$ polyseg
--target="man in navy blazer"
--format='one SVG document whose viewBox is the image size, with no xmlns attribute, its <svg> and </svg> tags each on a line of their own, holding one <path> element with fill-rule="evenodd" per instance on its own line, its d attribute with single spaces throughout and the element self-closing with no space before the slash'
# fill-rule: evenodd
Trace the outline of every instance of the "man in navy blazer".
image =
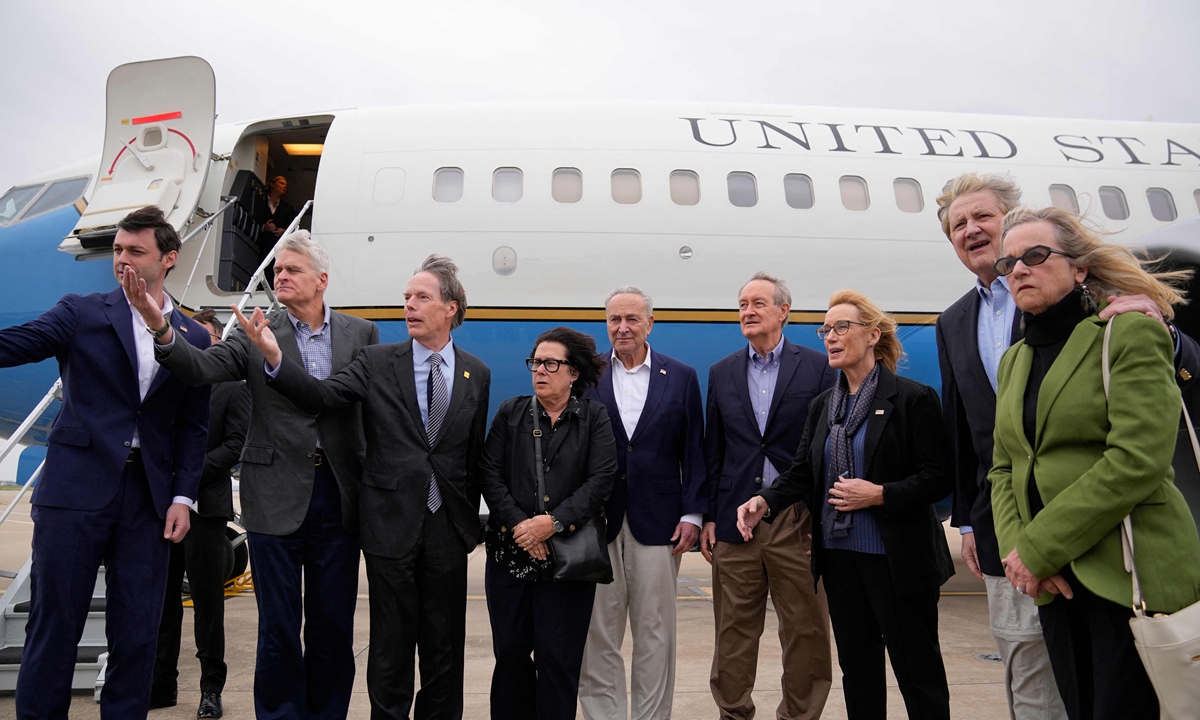
<svg viewBox="0 0 1200 720">
<path fill-rule="evenodd" d="M 606 302 L 607 330 L 613 347 L 610 366 L 587 396 L 604 402 L 609 414 L 618 452 L 618 474 L 606 505 L 608 546 L 615 582 L 597 587 L 580 679 L 580 704 L 587 720 L 665 720 L 671 717 L 676 655 L 676 584 L 681 554 L 694 546 L 708 505 L 703 454 L 703 413 L 697 374 L 693 368 L 650 349 L 647 339 L 653 326 L 652 299 L 637 287 L 623 286 L 612 292 Z M 627 616 L 633 633 L 632 711 L 627 713 L 624 660 L 621 652 Z"/>
<path fill-rule="evenodd" d="M 744 542 L 736 526 L 737 507 L 762 489 L 770 487 L 794 459 L 812 399 L 833 385 L 836 375 L 822 353 L 795 345 L 782 336 L 791 306 L 791 294 L 782 280 L 760 271 L 739 292 L 739 322 L 749 344 L 713 365 L 709 372 L 705 449 L 711 508 L 701 535 L 701 550 L 713 566 L 713 587 L 716 639 L 710 686 L 722 718 L 754 717 L 753 688 L 769 591 L 778 620 L 783 654 L 782 700 L 776 712 L 779 720 L 820 717 L 831 687 L 832 675 L 829 617 L 823 592 L 815 593 L 810 561 L 811 516 L 804 504 L 798 503 L 775 519 L 769 534 Z"/>
<path fill-rule="evenodd" d="M 169 542 L 179 542 L 188 531 L 190 507 L 196 497 L 205 454 L 209 408 L 209 387 L 190 388 L 154 361 L 152 336 L 119 287 L 108 294 L 66 295 L 50 310 L 28 323 L 0 330 L 0 366 L 9 367 L 56 357 L 63 382 L 62 405 L 48 437 L 47 459 L 32 499 L 34 524 L 30 612 L 16 694 L 17 717 L 23 720 L 67 717 L 76 655 L 100 564 L 106 566 L 106 630 L 110 655 L 100 705 L 102 719 L 123 720 L 147 717 L 153 663 L 166 579 Z M 173 307 L 162 287 L 166 274 L 175 263 L 181 240 L 158 208 L 152 206 L 129 214 L 120 222 L 114 245 L 114 271 L 117 278 L 134 273 L 174 328 L 197 348 L 209 346 L 208 332 Z"/>
</svg>

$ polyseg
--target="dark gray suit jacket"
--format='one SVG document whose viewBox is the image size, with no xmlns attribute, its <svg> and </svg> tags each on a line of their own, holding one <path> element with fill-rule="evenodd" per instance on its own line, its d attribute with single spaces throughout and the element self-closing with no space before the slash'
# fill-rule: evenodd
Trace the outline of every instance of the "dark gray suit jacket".
<svg viewBox="0 0 1200 720">
<path fill-rule="evenodd" d="M 490 387 L 490 371 L 480 360 L 455 345 L 455 375 L 450 403 L 437 443 L 430 447 L 418 404 L 411 339 L 400 343 L 368 346 L 352 362 L 325 381 L 316 381 L 288 357 L 269 386 L 292 399 L 302 409 L 325 417 L 335 409 L 362 402 L 366 447 L 360 502 L 360 545 L 365 553 L 396 559 L 407 555 L 420 538 L 431 478 L 436 476 L 444 508 L 469 553 L 484 539 L 479 517 L 480 461 L 485 439 Z"/>
<path fill-rule="evenodd" d="M 156 349 L 159 362 L 186 382 L 195 385 L 245 379 L 252 398 L 251 420 L 242 457 L 240 488 L 243 527 L 250 531 L 272 535 L 288 535 L 299 528 L 307 513 L 314 483 L 313 456 L 319 436 L 341 492 L 343 523 L 348 532 L 357 534 L 357 508 L 365 443 L 362 429 L 361 408 L 356 404 L 317 416 L 300 408 L 266 386 L 263 356 L 238 326 L 226 340 L 200 352 L 186 343 L 175 342 L 169 350 Z M 378 328 L 370 321 L 332 311 L 332 369 L 334 373 L 351 362 L 361 349 L 378 342 Z M 286 310 L 280 310 L 270 315 L 270 326 L 285 357 L 300 365 L 302 360 Z"/>
</svg>

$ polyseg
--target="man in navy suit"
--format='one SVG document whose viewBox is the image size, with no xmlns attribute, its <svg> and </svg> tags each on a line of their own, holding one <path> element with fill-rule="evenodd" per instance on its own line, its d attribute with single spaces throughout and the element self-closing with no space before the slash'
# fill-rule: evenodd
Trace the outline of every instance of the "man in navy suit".
<svg viewBox="0 0 1200 720">
<path fill-rule="evenodd" d="M 651 297 L 634 286 L 615 289 L 606 302 L 607 330 L 613 347 L 610 366 L 588 396 L 602 401 L 608 410 L 618 451 L 618 475 L 606 505 L 609 550 L 615 582 L 597 588 L 581 674 L 580 703 L 587 720 L 667 720 L 671 715 L 676 659 L 676 584 L 681 554 L 694 546 L 708 506 L 703 455 L 703 411 L 696 370 L 651 349 L 647 341 L 653 324 Z M 627 616 L 633 633 L 632 712 L 627 713 L 624 660 L 621 651 Z"/>
<path fill-rule="evenodd" d="M 28 323 L 0 330 L 0 366 L 8 367 L 56 357 L 63 382 L 62 405 L 49 435 L 45 467 L 34 494 L 30 613 L 17 688 L 17 716 L 22 720 L 68 718 L 77 645 L 82 635 L 99 566 L 106 566 L 106 630 L 110 655 L 100 703 L 102 719 L 125 720 L 147 717 L 158 626 L 164 596 L 169 542 L 180 542 L 189 530 L 189 515 L 203 468 L 209 410 L 209 387 L 190 388 L 154 360 L 152 334 L 119 288 L 107 294 L 66 295 L 50 310 Z M 173 308 L 163 289 L 164 277 L 175 263 L 181 240 L 158 208 L 152 206 L 129 214 L 119 223 L 114 245 L 114 271 L 118 280 L 129 274 L 156 301 L 168 324 L 196 348 L 209 346 L 206 330 Z"/>
<path fill-rule="evenodd" d="M 769 533 L 745 542 L 736 526 L 736 508 L 760 490 L 771 487 L 782 469 L 790 467 L 807 418 L 809 402 L 834 384 L 836 376 L 823 353 L 796 346 L 783 337 L 792 297 L 782 280 L 760 271 L 739 292 L 739 322 L 749 344 L 713 365 L 709 373 L 705 450 L 711 509 L 701 534 L 701 550 L 713 566 L 713 587 L 716 639 L 710 686 L 722 718 L 752 718 L 755 713 L 752 695 L 769 591 L 777 617 L 783 653 L 782 700 L 776 712 L 780 720 L 820 717 L 832 683 L 829 619 L 824 595 L 816 593 L 809 560 L 811 517 L 805 503 L 797 503 L 777 518 Z"/>
</svg>

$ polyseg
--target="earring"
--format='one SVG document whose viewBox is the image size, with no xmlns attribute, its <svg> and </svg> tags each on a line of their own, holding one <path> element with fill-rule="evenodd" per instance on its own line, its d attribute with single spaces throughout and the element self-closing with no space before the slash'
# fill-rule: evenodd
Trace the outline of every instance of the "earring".
<svg viewBox="0 0 1200 720">
<path fill-rule="evenodd" d="M 1097 305 L 1089 289 L 1086 284 L 1082 283 L 1079 286 L 1081 293 L 1081 299 L 1080 297 L 1081 306 L 1084 312 L 1089 315 L 1096 311 Z"/>
</svg>

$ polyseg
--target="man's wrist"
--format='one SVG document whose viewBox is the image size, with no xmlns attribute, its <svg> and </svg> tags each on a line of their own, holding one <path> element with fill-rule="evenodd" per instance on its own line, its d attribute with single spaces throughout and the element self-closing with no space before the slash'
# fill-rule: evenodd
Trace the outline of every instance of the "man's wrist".
<svg viewBox="0 0 1200 720">
<path fill-rule="evenodd" d="M 968 525 L 959 526 L 960 534 L 961 535 L 973 534 L 973 527 Z"/>
</svg>

